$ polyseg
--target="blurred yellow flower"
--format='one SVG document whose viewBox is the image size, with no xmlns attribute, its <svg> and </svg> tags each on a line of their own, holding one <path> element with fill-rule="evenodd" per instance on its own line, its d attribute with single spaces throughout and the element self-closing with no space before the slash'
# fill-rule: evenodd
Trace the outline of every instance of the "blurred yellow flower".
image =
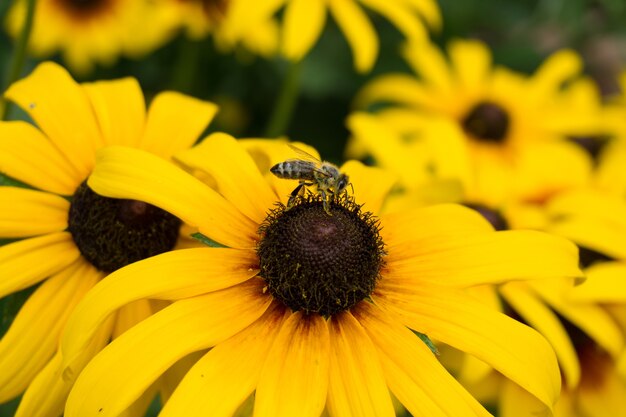
<svg viewBox="0 0 626 417">
<path fill-rule="evenodd" d="M 28 77 L 13 84 L 6 93 L 6 97 L 21 106 L 38 126 L 20 121 L 0 122 L 0 172 L 33 188 L 0 187 L 0 237 L 17 240 L 0 247 L 0 297 L 39 284 L 23 306 L 0 343 L 0 403 L 24 393 L 16 415 L 23 417 L 60 416 L 73 381 L 61 377 L 61 356 L 57 351 L 61 334 L 68 316 L 86 292 L 107 274 L 134 261 L 177 248 L 190 246 L 189 227 L 170 214 L 141 201 L 109 199 L 95 194 L 85 183 L 94 166 L 96 149 L 115 144 L 138 147 L 164 158 L 193 144 L 217 111 L 215 105 L 172 92 L 158 94 L 147 111 L 141 89 L 136 79 L 129 78 L 113 81 L 77 84 L 63 68 L 54 63 L 42 63 Z M 145 300 L 125 306 L 97 329 L 96 335 L 77 361 L 79 369 L 113 337 L 160 308 Z M 155 393 L 155 386 L 138 401 L 136 415 L 142 415 Z"/>
<path fill-rule="evenodd" d="M 382 143 L 366 133 L 370 128 L 358 126 L 364 116 L 358 115 L 348 121 L 355 134 L 354 150 L 360 147 L 372 154 L 387 152 L 385 167 L 394 159 L 388 148 L 417 148 L 398 158 L 409 160 L 418 152 L 427 152 L 418 159 L 433 158 L 429 167 L 440 177 L 452 176 L 461 180 L 470 196 L 488 196 L 494 204 L 513 197 L 542 201 L 561 188 L 583 184 L 589 177 L 591 161 L 584 151 L 567 139 L 571 137 L 593 136 L 603 132 L 600 124 L 602 109 L 596 105 L 599 95 L 589 80 L 579 78 L 580 60 L 573 52 L 565 50 L 551 55 L 532 76 L 523 76 L 505 68 L 492 66 L 490 53 L 485 45 L 477 41 L 455 41 L 448 48 L 449 63 L 441 51 L 433 45 L 410 44 L 404 49 L 405 58 L 420 78 L 405 74 L 387 74 L 376 79 L 363 89 L 355 101 L 360 108 L 376 103 L 392 103 L 378 114 L 395 132 L 395 144 Z M 540 182 L 545 190 L 550 183 L 555 188 L 546 195 L 537 194 L 536 186 Z"/>
<path fill-rule="evenodd" d="M 176 214 L 210 239 L 228 247 L 175 251 L 133 264 L 102 281 L 79 306 L 69 323 L 61 346 L 68 372 L 73 372 L 73 360 L 82 351 L 101 322 L 120 306 L 144 298 L 174 300 L 173 304 L 125 333 L 93 360 L 79 377 L 66 407 L 66 417 L 113 416 L 125 409 L 169 366 L 187 353 L 213 347 L 187 374 L 163 410 L 160 417 L 198 415 L 229 416 L 255 392 L 255 416 L 319 416 L 325 409 L 333 416 L 349 416 L 356 411 L 379 416 L 394 416 L 390 390 L 414 416 L 446 415 L 479 416 L 490 415 L 441 366 L 429 348 L 411 329 L 481 358 L 533 395 L 549 410 L 561 386 L 555 359 L 545 340 L 529 328 L 472 300 L 463 290 L 470 286 L 519 279 L 539 279 L 554 276 L 579 276 L 575 247 L 565 240 L 531 231 L 497 232 L 475 212 L 457 205 L 442 205 L 374 217 L 394 181 L 383 171 L 352 161 L 342 167 L 354 186 L 354 199 L 333 200 L 330 217 L 316 197 L 306 197 L 289 210 L 276 202 L 285 202 L 295 184 L 272 176 L 267 167 L 296 155 L 283 143 L 254 141 L 243 146 L 228 135 L 217 133 L 177 157 L 191 170 L 212 178 L 219 193 L 175 166 L 141 151 L 116 146 L 102 151 L 88 185 L 110 197 L 141 199 Z"/>
<path fill-rule="evenodd" d="M 363 7 L 371 10 L 385 17 L 408 39 L 416 39 L 422 41 L 428 38 L 425 26 L 438 30 L 441 25 L 440 13 L 436 0 L 264 0 L 271 3 L 281 3 L 285 5 L 283 18 L 282 51 L 287 58 L 294 61 L 299 61 L 310 51 L 320 37 L 325 26 L 327 13 L 329 12 L 343 33 L 349 44 L 353 54 L 355 68 L 360 72 L 366 72 L 372 69 L 378 54 L 379 42 L 375 30 Z"/>
<path fill-rule="evenodd" d="M 172 19 L 165 8 L 158 7 L 158 3 L 145 0 L 37 0 L 29 48 L 33 55 L 40 57 L 48 57 L 57 52 L 61 53 L 66 64 L 76 73 L 85 73 L 91 70 L 95 64 L 111 65 L 122 55 L 134 58 L 139 58 L 166 42 L 175 33 Z M 18 0 L 10 10 L 6 22 L 9 33 L 15 38 L 20 31 L 25 17 L 26 1 Z"/>
</svg>

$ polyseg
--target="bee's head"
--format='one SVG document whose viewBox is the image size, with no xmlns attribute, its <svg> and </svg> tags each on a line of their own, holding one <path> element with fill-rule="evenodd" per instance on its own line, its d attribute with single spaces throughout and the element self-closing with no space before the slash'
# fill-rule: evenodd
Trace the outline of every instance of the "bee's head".
<svg viewBox="0 0 626 417">
<path fill-rule="evenodd" d="M 347 186 L 348 186 L 349 182 L 349 177 L 345 174 L 340 174 L 340 175 L 337 181 L 336 193 L 338 194 L 344 191 Z"/>
</svg>

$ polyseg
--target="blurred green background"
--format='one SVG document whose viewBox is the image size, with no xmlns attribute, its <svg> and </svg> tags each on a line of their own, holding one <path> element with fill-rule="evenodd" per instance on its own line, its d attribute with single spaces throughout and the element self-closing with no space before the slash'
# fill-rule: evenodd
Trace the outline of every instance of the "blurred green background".
<svg viewBox="0 0 626 417">
<path fill-rule="evenodd" d="M 626 0 L 508 0 L 439 0 L 445 23 L 442 32 L 432 36 L 440 46 L 452 38 L 467 37 L 483 39 L 492 48 L 495 62 L 523 72 L 533 71 L 548 54 L 562 47 L 573 48 L 583 56 L 586 72 L 595 78 L 606 95 L 617 90 L 616 75 L 620 72 L 626 55 Z M 265 60 L 240 51 L 225 55 L 217 52 L 211 39 L 191 42 L 182 35 L 140 61 L 122 59 L 112 67 L 101 67 L 86 77 L 78 77 L 78 81 L 84 81 L 132 76 L 138 79 L 148 99 L 160 91 L 172 89 L 221 104 L 222 111 L 209 130 L 224 130 L 238 137 L 263 137 L 274 105 L 289 64 L 280 58 Z M 365 75 L 355 74 L 349 47 L 335 24 L 329 20 L 323 37 L 301 65 L 300 92 L 287 133 L 291 139 L 314 144 L 324 158 L 338 163 L 342 161 L 343 150 L 349 134 L 344 124 L 355 93 L 369 80 L 377 75 L 391 71 L 410 71 L 397 52 L 403 38 L 391 24 L 379 16 L 371 14 L 381 39 L 381 52 L 373 71 Z M 5 332 L 16 312 L 30 291 L 26 290 L 19 294 L 0 300 L 0 335 Z M 12 41 L 4 31 L 0 31 L 0 86 L 5 90 L 9 63 L 13 48 Z M 16 401 L 0 406 L 0 416 L 12 416 Z M 0 21 L 4 22 L 10 0 L 1 0 L 0 5 Z M 21 120 L 27 116 L 13 106 L 8 118 Z M 23 74 L 29 73 L 39 61 L 28 57 Z M 156 406 L 150 413 L 156 415 Z"/>
</svg>

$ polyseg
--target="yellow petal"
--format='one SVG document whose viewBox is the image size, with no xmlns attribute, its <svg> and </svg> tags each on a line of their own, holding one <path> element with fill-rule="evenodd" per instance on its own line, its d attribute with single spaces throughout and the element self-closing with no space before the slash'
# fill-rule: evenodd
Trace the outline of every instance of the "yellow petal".
<svg viewBox="0 0 626 417">
<path fill-rule="evenodd" d="M 96 192 L 107 197 L 134 199 L 150 203 L 175 215 L 191 226 L 198 227 L 201 233 L 222 244 L 231 247 L 252 248 L 256 246 L 258 225 L 247 218 L 233 205 L 203 183 L 172 164 L 152 154 L 136 149 L 114 146 L 102 149 L 98 154 L 98 163 L 87 184 Z"/>
<path fill-rule="evenodd" d="M 441 12 L 440 11 L 436 1 L 434 0 L 407 0 L 406 2 L 415 8 L 430 27 L 435 30 L 440 30 L 442 22 Z"/>
<path fill-rule="evenodd" d="M 58 232 L 38 237 L 31 238 L 8 244 L 0 247 L 0 286 L 0 297 L 8 294 L 28 287 L 62 270 L 79 258 L 80 254 L 68 232 Z"/>
<path fill-rule="evenodd" d="M 30 383 L 35 376 L 46 364 L 57 348 L 60 335 L 67 319 L 74 307 L 88 290 L 97 282 L 101 275 L 90 265 L 83 261 L 79 261 L 44 282 L 28 299 L 15 318 L 11 326 L 0 342 L 0 402 L 4 402 L 21 393 Z"/>
<path fill-rule="evenodd" d="M 190 147 L 195 143 L 216 114 L 218 109 L 215 104 L 197 99 L 175 92 L 165 92 L 156 96 L 149 107 L 144 134 L 140 142 L 140 148 L 168 159 L 177 152 Z"/>
<path fill-rule="evenodd" d="M 342 313 L 332 317 L 329 321 L 330 341 L 330 377 L 328 389 L 328 409 L 331 416 L 395 416 L 395 412 L 375 347 L 357 320 L 350 313 Z"/>
<path fill-rule="evenodd" d="M 125 78 L 120 80 L 110 81 L 105 81 L 83 84 L 84 89 L 91 103 L 104 140 L 104 144 L 109 145 L 114 144 L 135 147 L 137 146 L 143 132 L 146 115 L 145 103 L 141 87 L 135 78 Z"/>
<path fill-rule="evenodd" d="M 500 288 L 500 292 L 505 299 L 522 318 L 526 323 L 540 332 L 548 341 L 552 346 L 555 352 L 568 387 L 572 388 L 577 386 L 580 379 L 580 366 L 577 354 L 572 341 L 563 325 L 555 313 L 537 297 L 525 283 L 521 282 L 517 283 L 508 283 Z"/>
<path fill-rule="evenodd" d="M 583 277 L 582 271 L 578 267 L 578 252 L 576 246 L 564 239 L 541 232 L 518 230 L 461 236 L 445 239 L 418 240 L 405 244 L 403 257 L 398 259 L 390 247 L 388 260 L 385 274 L 394 285 L 415 288 L 426 282 L 446 286 L 468 286 L 517 280 L 538 279 L 556 277 Z M 412 251 L 414 256 L 405 256 Z"/>
<path fill-rule="evenodd" d="M 498 416 L 503 417 L 526 417 L 530 416 L 537 417 L 550 417 L 554 416 L 565 417 L 577 417 L 577 414 L 559 414 L 556 410 L 558 405 L 553 413 L 517 385 L 506 380 L 502 385 L 499 401 Z M 559 399 L 559 403 L 562 397 L 562 395 Z"/>
<path fill-rule="evenodd" d="M 341 171 L 348 175 L 354 189 L 354 197 L 357 204 L 362 204 L 364 211 L 368 211 L 374 213 L 379 213 L 382 206 L 386 198 L 395 182 L 395 176 L 388 172 L 382 169 L 373 167 L 368 167 L 358 161 L 351 160 L 342 165 Z M 352 194 L 352 190 L 349 185 L 347 193 Z"/>
<path fill-rule="evenodd" d="M 551 347 L 543 337 L 533 329 L 487 307 L 465 293 L 441 287 L 431 287 L 420 293 L 396 296 L 386 292 L 374 297 L 375 302 L 403 322 L 406 326 L 475 356 L 490 365 L 533 395 L 550 409 L 559 396 L 561 379 L 555 355 Z"/>
<path fill-rule="evenodd" d="M 55 355 L 31 383 L 24 394 L 14 417 L 57 417 L 62 415 L 69 393 L 74 383 L 74 379 L 67 379 L 63 377 L 63 360 L 61 352 L 57 351 Z M 110 317 L 97 331 L 92 341 L 79 360 L 81 370 L 110 340 L 114 317 Z"/>
<path fill-rule="evenodd" d="M 626 271 L 626 263 L 622 262 L 606 262 L 604 263 L 598 263 L 586 269 L 585 272 L 586 279 L 584 283 L 573 288 L 569 294 L 568 297 L 574 301 L 592 303 L 618 303 L 622 304 L 626 302 Z"/>
<path fill-rule="evenodd" d="M 377 35 L 373 26 L 367 16 L 353 0 L 328 0 L 328 7 L 333 17 L 346 38 L 353 52 L 354 60 L 354 64 L 358 72 L 368 72 L 372 67 L 378 53 L 379 43 Z"/>
<path fill-rule="evenodd" d="M 261 296 L 264 282 L 260 280 L 251 280 L 246 283 L 224 290 L 179 301 L 155 314 L 126 332 L 115 340 L 94 358 L 79 376 L 69 396 L 65 412 L 66 417 L 107 417 L 116 416 L 130 405 L 164 372 L 179 359 L 192 352 L 213 346 L 237 333 L 261 316 L 269 305 L 270 298 Z"/>
<path fill-rule="evenodd" d="M 0 171 L 18 180 L 37 188 L 61 195 L 72 195 L 81 182 L 85 179 L 45 136 L 37 129 L 30 124 L 20 121 L 0 123 Z"/>
<path fill-rule="evenodd" d="M 112 333 L 112 338 L 114 339 L 118 337 L 126 331 L 147 318 L 158 310 L 152 308 L 150 300 L 146 299 L 140 299 L 121 306 L 115 315 L 115 321 Z M 75 314 L 81 314 L 80 312 Z M 91 336 L 94 333 L 90 333 Z"/>
<path fill-rule="evenodd" d="M 408 6 L 401 1 L 399 2 L 379 0 L 361 0 L 361 3 L 388 19 L 404 36 L 411 39 L 422 40 L 427 39 L 427 33 L 422 22 L 417 14 L 412 12 Z"/>
<path fill-rule="evenodd" d="M 440 204 L 422 208 L 402 211 L 385 215 L 381 217 L 382 230 L 381 235 L 386 244 L 389 255 L 388 262 L 401 260 L 412 257 L 416 249 L 416 242 L 448 241 L 469 235 L 492 235 L 493 227 L 476 211 L 460 205 L 450 204 Z"/>
<path fill-rule="evenodd" d="M 60 66 L 51 62 L 43 62 L 28 77 L 11 85 L 5 94 L 7 98 L 15 102 L 22 107 L 56 146 L 66 157 L 68 163 L 74 166 L 80 178 L 85 179 L 93 167 L 95 156 L 95 150 L 103 144 L 103 140 L 89 100 L 84 90 L 73 80 L 68 72 Z"/>
<path fill-rule="evenodd" d="M 24 237 L 63 231 L 67 228 L 68 215 L 70 203 L 62 197 L 52 194 L 21 188 L 6 186 L 0 188 L 0 237 Z"/>
<path fill-rule="evenodd" d="M 403 54 L 405 58 L 414 71 L 421 76 L 424 82 L 439 90 L 444 92 L 452 90 L 452 76 L 445 58 L 443 54 L 436 45 L 424 42 L 408 42 L 403 50 Z"/>
<path fill-rule="evenodd" d="M 90 341 L 93 334 L 105 320 L 109 316 L 119 308 L 133 301 L 144 299 L 167 299 L 172 300 L 186 298 L 229 287 L 244 282 L 258 273 L 258 260 L 254 252 L 221 248 L 194 248 L 164 253 L 127 266 L 109 275 L 87 295 L 67 324 L 61 347 L 67 363 L 71 363 Z"/>
<path fill-rule="evenodd" d="M 286 316 L 283 307 L 278 303 L 274 303 L 261 318 L 239 333 L 215 347 L 195 364 L 186 375 L 164 407 L 159 417 L 194 416 L 230 417 L 243 402 L 256 388 L 263 364 Z"/>
<path fill-rule="evenodd" d="M 371 303 L 363 302 L 356 307 L 354 314 L 376 346 L 386 380 L 392 392 L 413 415 L 439 417 L 468 416 L 491 416 L 447 371 L 446 371 L 423 341 L 410 331 Z"/>
<path fill-rule="evenodd" d="M 571 286 L 561 280 L 548 280 L 543 282 L 539 281 L 530 283 L 535 291 L 555 310 L 569 321 L 582 330 L 591 338 L 613 356 L 617 357 L 624 347 L 624 336 L 618 325 L 606 309 L 600 305 L 591 303 L 578 303 L 567 299 Z"/>
<path fill-rule="evenodd" d="M 484 43 L 476 40 L 458 40 L 450 43 L 448 47 L 448 53 L 450 57 L 452 67 L 454 68 L 456 77 L 461 85 L 469 91 L 483 89 L 484 83 L 489 75 L 492 63 L 491 55 L 490 51 Z"/>
<path fill-rule="evenodd" d="M 272 208 L 277 201 L 277 198 L 257 167 L 252 158 L 237 142 L 232 136 L 222 133 L 216 133 L 209 136 L 198 145 L 191 149 L 179 153 L 174 157 L 189 167 L 203 171 L 211 175 L 217 184 L 217 189 L 226 199 L 257 224 L 261 224 L 266 217 L 268 210 Z"/>
<path fill-rule="evenodd" d="M 354 100 L 355 106 L 359 108 L 366 108 L 373 103 L 382 102 L 389 102 L 408 105 L 419 108 L 422 104 L 427 103 L 432 99 L 429 93 L 415 77 L 410 75 L 398 73 L 389 73 L 377 77 L 362 88 Z"/>
<path fill-rule="evenodd" d="M 329 335 L 327 323 L 322 317 L 316 314 L 305 316 L 300 312 L 292 314 L 284 323 L 267 356 L 256 391 L 256 399 L 254 410 L 254 417 L 289 417 L 293 416 L 310 417 L 318 417 L 324 408 L 327 393 L 329 370 Z"/>
<path fill-rule="evenodd" d="M 529 81 L 530 94 L 537 99 L 542 99 L 547 96 L 558 92 L 566 81 L 578 73 L 582 67 L 582 59 L 572 50 L 563 49 L 551 55 L 541 66 L 535 73 Z"/>
<path fill-rule="evenodd" d="M 299 61 L 306 55 L 316 42 L 323 30 L 326 19 L 326 6 L 325 1 L 292 0 L 287 3 L 284 13 L 283 20 L 282 46 L 285 57 L 293 61 Z"/>
</svg>

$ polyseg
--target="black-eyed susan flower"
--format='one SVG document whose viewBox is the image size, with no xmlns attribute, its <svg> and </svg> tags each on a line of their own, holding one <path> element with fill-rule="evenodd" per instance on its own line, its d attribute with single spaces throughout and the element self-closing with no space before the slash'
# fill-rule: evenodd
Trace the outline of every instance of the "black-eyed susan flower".
<svg viewBox="0 0 626 417">
<path fill-rule="evenodd" d="M 142 92 L 136 80 L 128 78 L 115 81 L 77 84 L 64 69 L 54 63 L 42 63 L 30 76 L 12 85 L 4 95 L 22 107 L 38 126 L 20 121 L 0 122 L 0 171 L 33 188 L 0 187 L 0 237 L 17 240 L 0 248 L 0 295 L 7 295 L 39 283 L 0 342 L 0 401 L 4 402 L 26 391 L 17 413 L 24 417 L 60 415 L 72 382 L 61 378 L 61 357 L 57 353 L 60 336 L 69 314 L 86 292 L 108 273 L 135 261 L 179 247 L 189 246 L 185 225 L 176 217 L 144 202 L 133 200 L 116 200 L 99 196 L 85 183 L 94 166 L 96 150 L 112 143 L 141 148 L 163 158 L 192 145 L 216 113 L 216 105 L 171 92 L 158 94 L 147 111 Z M 146 299 L 125 307 L 98 328 L 97 334 L 79 359 L 80 367 L 114 336 L 155 310 Z"/>
<path fill-rule="evenodd" d="M 450 43 L 447 57 L 434 45 L 408 44 L 404 51 L 405 58 L 419 78 L 405 74 L 388 74 L 376 79 L 364 88 L 357 99 L 357 104 L 363 106 L 374 103 L 391 103 L 381 114 L 396 130 L 403 141 L 425 142 L 429 153 L 439 159 L 441 175 L 452 174 L 461 178 L 468 194 L 489 195 L 495 203 L 509 198 L 511 193 L 526 194 L 526 198 L 543 199 L 547 196 L 531 195 L 528 180 L 534 176 L 569 182 L 585 179 L 568 174 L 582 171 L 570 166 L 590 165 L 589 158 L 568 139 L 572 137 L 591 136 L 599 132 L 600 111 L 589 98 L 597 98 L 597 92 L 592 83 L 579 77 L 581 63 L 577 55 L 569 50 L 559 51 L 547 58 L 532 76 L 526 76 L 492 64 L 489 50 L 482 42 L 465 40 Z M 373 141 L 362 134 L 354 134 L 359 147 L 370 150 Z M 350 120 L 354 130 L 368 131 L 355 125 L 362 122 Z"/>
<path fill-rule="evenodd" d="M 175 32 L 175 21 L 167 9 L 158 2 L 142 0 L 37 0 L 32 31 L 29 43 L 30 52 L 37 57 L 49 57 L 55 53 L 60 52 L 66 64 L 75 72 L 84 73 L 90 71 L 95 64 L 111 65 L 122 55 L 137 58 L 153 50 L 171 38 Z M 16 37 L 20 31 L 24 21 L 26 12 L 26 0 L 16 1 L 8 14 L 6 24 L 9 33 Z"/>
<path fill-rule="evenodd" d="M 412 0 L 408 1 L 396 0 L 387 1 L 369 0 L 316 0 L 312 1 L 302 0 L 279 0 L 284 6 L 282 48 L 283 54 L 292 61 L 300 61 L 315 44 L 324 29 L 328 12 L 332 16 L 350 45 L 353 55 L 354 67 L 360 72 L 367 72 L 372 68 L 378 55 L 379 43 L 377 34 L 364 8 L 372 10 L 389 20 L 408 39 L 416 39 L 423 41 L 427 38 L 426 27 L 439 29 L 441 25 L 441 16 L 435 0 Z M 264 1 L 269 4 L 277 1 Z"/>
<path fill-rule="evenodd" d="M 210 34 L 214 37 L 218 48 L 228 50 L 240 44 L 250 51 L 263 56 L 270 56 L 277 53 L 279 38 L 279 27 L 273 16 L 278 6 L 277 1 L 217 0 L 164 0 L 173 15 L 189 37 L 197 40 Z"/>
<path fill-rule="evenodd" d="M 61 346 L 67 375 L 75 372 L 73 364 L 101 322 L 120 306 L 143 298 L 175 300 L 172 304 L 123 334 L 92 360 L 79 377 L 66 406 L 66 417 L 117 416 L 181 356 L 212 347 L 188 372 L 161 412 L 160 416 L 230 416 L 254 393 L 254 416 L 319 416 L 325 409 L 331 416 L 365 415 L 394 416 L 390 392 L 415 416 L 437 415 L 486 416 L 490 414 L 446 372 L 424 340 L 429 337 L 475 355 L 524 388 L 550 409 L 561 387 L 554 355 L 544 339 L 531 329 L 482 305 L 463 291 L 476 284 L 556 276 L 579 276 L 576 248 L 566 240 L 532 231 L 497 232 L 474 211 L 455 205 L 434 206 L 375 217 L 393 181 L 383 171 L 352 161 L 341 166 L 354 187 L 347 198 L 333 199 L 329 215 L 315 194 L 303 197 L 287 211 L 284 204 L 296 183 L 273 176 L 268 167 L 295 155 L 283 144 L 272 142 L 264 148 L 256 141 L 244 148 L 230 136 L 217 133 L 177 157 L 192 171 L 213 182 L 217 191 L 173 165 L 140 150 L 121 147 L 103 149 L 88 184 L 105 196 L 141 199 L 171 212 L 223 247 L 176 251 L 141 261 L 110 275 L 92 290 L 71 317 Z"/>
</svg>

